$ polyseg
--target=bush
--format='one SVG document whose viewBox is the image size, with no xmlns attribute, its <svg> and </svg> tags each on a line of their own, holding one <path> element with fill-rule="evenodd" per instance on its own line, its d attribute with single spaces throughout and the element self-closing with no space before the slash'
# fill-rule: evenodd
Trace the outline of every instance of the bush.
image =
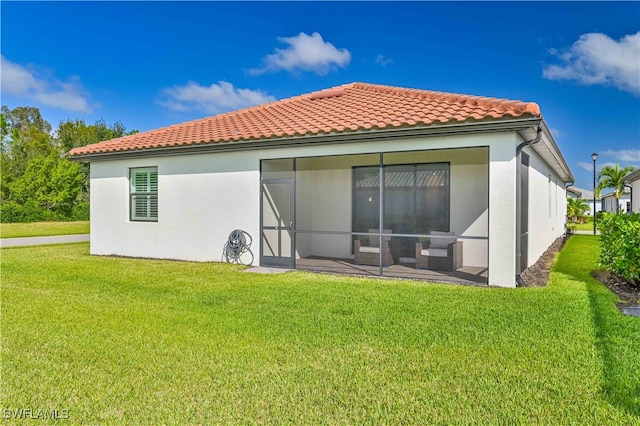
<svg viewBox="0 0 640 426">
<path fill-rule="evenodd" d="M 86 208 L 80 207 L 76 218 L 75 211 L 73 216 L 61 211 L 50 210 L 42 207 L 34 200 L 29 200 L 23 204 L 18 203 L 14 201 L 5 201 L 0 204 L 0 220 L 4 223 L 24 223 L 31 222 L 54 221 L 84 220 L 88 220 L 88 202 Z"/>
<path fill-rule="evenodd" d="M 72 220 L 77 221 L 86 221 L 90 219 L 90 209 L 89 202 L 77 202 L 73 207 L 71 217 Z"/>
<path fill-rule="evenodd" d="M 601 246 L 599 266 L 616 274 L 623 278 L 633 285 L 640 286 L 640 213 L 635 213 L 627 215 L 609 213 L 601 215 L 598 224 L 601 231 Z"/>
</svg>

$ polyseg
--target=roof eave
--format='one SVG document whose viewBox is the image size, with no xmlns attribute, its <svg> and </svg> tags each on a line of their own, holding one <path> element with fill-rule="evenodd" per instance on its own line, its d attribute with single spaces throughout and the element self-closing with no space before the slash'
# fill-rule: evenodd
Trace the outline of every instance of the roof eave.
<svg viewBox="0 0 640 426">
<path fill-rule="evenodd" d="M 640 179 L 640 168 L 630 173 L 623 178 L 623 182 L 628 183 L 630 183 Z"/>
<path fill-rule="evenodd" d="M 239 141 L 184 145 L 121 151 L 95 153 L 76 155 L 70 158 L 73 161 L 81 162 L 102 161 L 130 158 L 137 158 L 153 156 L 168 156 L 209 153 L 227 151 L 235 151 L 264 149 L 284 146 L 330 144 L 349 142 L 369 142 L 373 140 L 377 140 L 404 137 L 413 137 L 505 131 L 518 131 L 538 125 L 542 122 L 541 117 L 526 117 L 503 120 L 468 122 L 449 124 L 410 127 L 337 133 L 331 134 L 312 135 Z"/>
<path fill-rule="evenodd" d="M 540 119 L 540 123 L 543 133 L 543 137 L 540 142 L 531 146 L 533 150 L 540 154 L 545 150 L 552 156 L 556 164 L 548 164 L 557 171 L 565 183 L 575 182 L 575 178 L 561 152 L 553 136 L 544 119 Z"/>
</svg>

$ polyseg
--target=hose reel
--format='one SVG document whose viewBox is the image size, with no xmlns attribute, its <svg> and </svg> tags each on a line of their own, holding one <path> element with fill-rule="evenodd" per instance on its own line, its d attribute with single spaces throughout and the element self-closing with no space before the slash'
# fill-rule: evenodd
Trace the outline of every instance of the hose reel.
<svg viewBox="0 0 640 426">
<path fill-rule="evenodd" d="M 237 228 L 231 232 L 223 250 L 223 259 L 227 261 L 225 262 L 246 265 L 251 265 L 254 260 L 254 255 L 250 249 L 252 242 L 252 237 L 246 232 Z M 250 261 L 246 264 L 241 257 L 246 253 L 250 254 Z"/>
</svg>

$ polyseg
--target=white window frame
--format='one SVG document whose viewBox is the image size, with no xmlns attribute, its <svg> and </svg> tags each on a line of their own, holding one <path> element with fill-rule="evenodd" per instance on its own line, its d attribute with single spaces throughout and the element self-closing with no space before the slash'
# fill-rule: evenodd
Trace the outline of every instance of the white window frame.
<svg viewBox="0 0 640 426">
<path fill-rule="evenodd" d="M 129 171 L 130 192 L 129 199 L 129 219 L 133 222 L 158 222 L 158 170 L 157 166 L 150 167 L 130 168 Z M 146 214 L 140 215 L 135 214 L 141 210 L 136 208 L 136 202 L 141 202 L 144 204 L 146 200 Z M 140 176 L 144 176 L 141 181 Z M 135 187 L 137 182 L 138 188 Z"/>
</svg>

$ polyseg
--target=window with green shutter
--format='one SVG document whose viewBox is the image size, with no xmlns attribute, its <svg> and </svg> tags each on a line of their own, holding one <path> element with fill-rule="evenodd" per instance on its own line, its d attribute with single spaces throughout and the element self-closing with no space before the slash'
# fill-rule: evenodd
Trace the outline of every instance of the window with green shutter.
<svg viewBox="0 0 640 426">
<path fill-rule="evenodd" d="M 157 222 L 158 218 L 158 176 L 157 167 L 147 167 L 143 168 L 134 168 L 130 169 L 130 221 L 152 221 Z"/>
</svg>

